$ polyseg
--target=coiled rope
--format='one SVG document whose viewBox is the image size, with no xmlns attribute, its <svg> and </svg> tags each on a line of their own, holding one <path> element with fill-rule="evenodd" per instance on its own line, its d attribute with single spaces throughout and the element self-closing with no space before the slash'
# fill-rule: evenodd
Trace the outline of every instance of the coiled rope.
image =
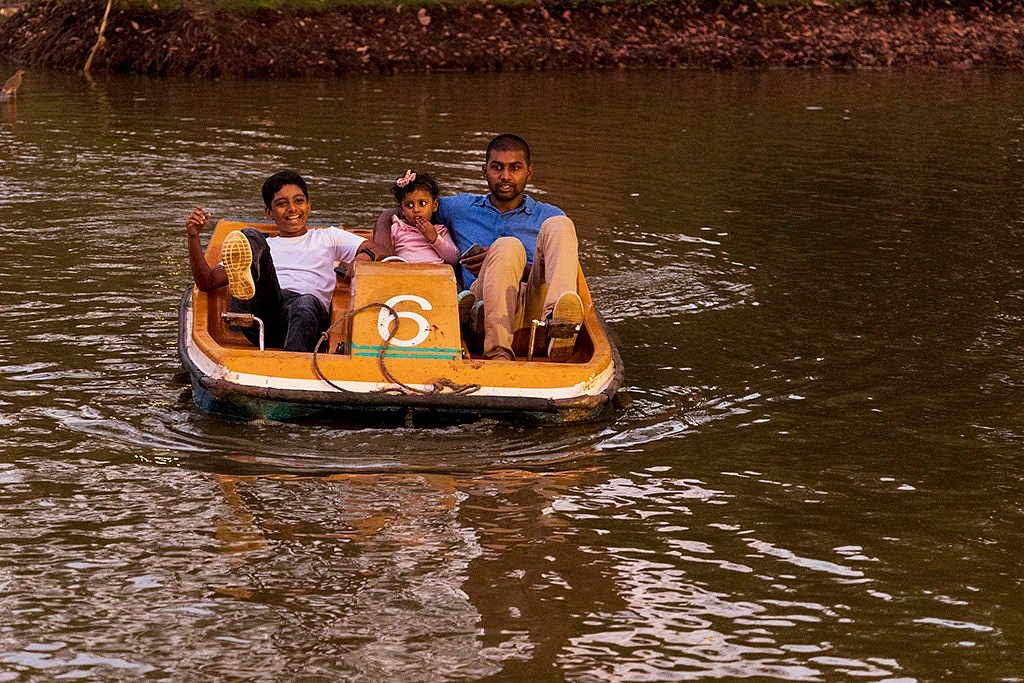
<svg viewBox="0 0 1024 683">
<path fill-rule="evenodd" d="M 335 327 L 343 323 L 348 324 L 358 313 L 377 308 L 387 311 L 391 318 L 388 337 L 384 340 L 377 358 L 379 370 L 386 379 L 397 386 L 379 389 L 369 393 L 436 395 L 468 395 L 479 390 L 482 386 L 476 383 L 460 384 L 446 378 L 436 378 L 431 381 L 432 389 L 426 390 L 410 386 L 397 379 L 386 366 L 385 357 L 387 349 L 398 330 L 399 317 L 397 311 L 387 304 L 374 302 L 363 306 L 353 311 L 345 313 L 322 334 L 313 351 L 313 368 L 319 378 L 337 391 L 350 394 L 360 394 L 340 386 L 325 376 L 318 362 L 319 349 L 328 339 Z M 351 334 L 347 336 L 350 342 Z"/>
</svg>

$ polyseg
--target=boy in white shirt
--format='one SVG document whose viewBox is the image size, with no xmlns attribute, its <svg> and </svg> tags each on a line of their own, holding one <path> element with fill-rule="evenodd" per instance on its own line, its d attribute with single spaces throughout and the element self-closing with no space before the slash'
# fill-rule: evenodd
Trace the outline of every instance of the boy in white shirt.
<svg viewBox="0 0 1024 683">
<path fill-rule="evenodd" d="M 350 263 L 355 260 L 375 260 L 374 244 L 350 232 L 335 227 L 310 230 L 307 225 L 310 209 L 307 185 L 301 176 L 291 171 L 283 171 L 270 176 L 263 184 L 262 192 L 267 216 L 277 225 L 278 235 L 268 238 L 259 230 L 248 228 L 227 234 L 222 247 L 222 262 L 212 268 L 206 261 L 198 238 L 209 217 L 201 207 L 197 207 L 186 219 L 189 259 L 194 280 L 200 291 L 209 291 L 227 285 L 232 295 L 232 311 L 254 314 L 264 322 L 266 347 L 310 353 L 330 321 L 329 310 L 335 284 L 334 262 Z M 242 329 L 251 342 L 257 343 L 257 330 Z"/>
</svg>

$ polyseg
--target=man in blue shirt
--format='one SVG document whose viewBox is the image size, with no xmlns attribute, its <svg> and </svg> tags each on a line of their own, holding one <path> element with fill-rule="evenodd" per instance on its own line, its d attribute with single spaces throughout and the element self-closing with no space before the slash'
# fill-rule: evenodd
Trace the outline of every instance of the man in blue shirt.
<svg viewBox="0 0 1024 683">
<path fill-rule="evenodd" d="M 531 320 L 556 320 L 547 329 L 573 330 L 569 337 L 548 335 L 548 358 L 555 361 L 569 361 L 575 342 L 575 333 L 583 317 L 582 303 L 576 289 L 578 270 L 578 242 L 574 224 L 558 207 L 540 202 L 525 194 L 526 185 L 532 179 L 533 171 L 529 146 L 523 138 L 510 134 L 502 134 L 491 140 L 487 147 L 483 172 L 490 192 L 485 195 L 463 194 L 440 198 L 436 218 L 450 229 L 457 245 L 464 254 L 474 243 L 483 248 L 479 253 L 462 259 L 464 284 L 478 301 L 473 312 L 473 328 L 484 335 L 483 354 L 486 359 L 515 360 L 515 348 L 524 353 Z M 390 223 L 390 217 L 378 219 L 378 227 Z M 378 229 L 378 242 L 384 238 L 383 231 Z"/>
</svg>

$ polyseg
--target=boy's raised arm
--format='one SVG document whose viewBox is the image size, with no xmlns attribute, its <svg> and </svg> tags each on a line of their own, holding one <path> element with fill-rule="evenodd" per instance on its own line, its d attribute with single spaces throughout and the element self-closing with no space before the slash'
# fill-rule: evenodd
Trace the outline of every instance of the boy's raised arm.
<svg viewBox="0 0 1024 683">
<path fill-rule="evenodd" d="M 185 224 L 187 239 L 189 261 L 194 281 L 200 290 L 206 292 L 227 285 L 228 279 L 223 266 L 219 265 L 212 267 L 207 263 L 200 240 L 200 235 L 209 218 L 209 214 L 201 207 L 196 207 L 188 216 Z"/>
</svg>

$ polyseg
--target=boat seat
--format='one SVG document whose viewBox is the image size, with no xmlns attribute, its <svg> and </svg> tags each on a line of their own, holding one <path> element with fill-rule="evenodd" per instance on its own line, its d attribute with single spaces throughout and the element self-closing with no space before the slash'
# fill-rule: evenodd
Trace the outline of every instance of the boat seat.
<svg viewBox="0 0 1024 683">
<path fill-rule="evenodd" d="M 211 337 L 220 344 L 226 346 L 253 347 L 253 345 L 240 330 L 232 327 L 222 319 L 222 314 L 229 311 L 230 297 L 227 287 L 222 287 L 207 293 L 208 301 L 208 317 L 207 324 Z"/>
</svg>

